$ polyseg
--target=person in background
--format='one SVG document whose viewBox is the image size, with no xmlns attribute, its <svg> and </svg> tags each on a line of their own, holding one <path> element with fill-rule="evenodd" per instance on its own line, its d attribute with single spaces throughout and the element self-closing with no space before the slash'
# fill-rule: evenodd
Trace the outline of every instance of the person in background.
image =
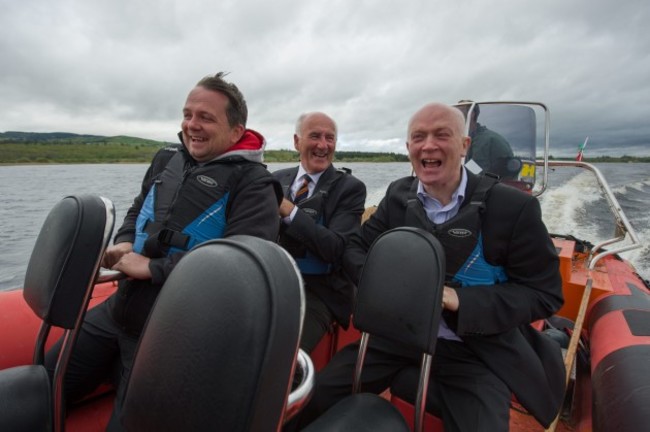
<svg viewBox="0 0 650 432">
<path fill-rule="evenodd" d="M 476 104 L 471 114 L 469 130 L 469 136 L 471 139 L 471 144 L 467 152 L 466 159 L 467 162 L 472 161 L 478 165 L 483 172 L 489 172 L 498 175 L 502 178 L 512 177 L 513 173 L 509 171 L 508 163 L 513 159 L 514 155 L 510 145 L 506 139 L 501 135 L 485 126 L 478 123 L 478 117 L 480 113 L 480 106 Z M 463 108 L 465 117 L 471 105 L 464 105 Z M 460 100 L 458 104 L 467 103 L 472 103 L 472 100 Z"/>
<path fill-rule="evenodd" d="M 434 102 L 421 108 L 410 118 L 406 146 L 415 175 L 399 179 L 390 184 L 376 211 L 351 239 L 344 255 L 344 267 L 357 282 L 367 253 L 375 238 L 390 229 L 403 226 L 419 227 L 433 233 L 445 248 L 446 278 L 443 296 L 443 315 L 432 365 L 427 405 L 435 407 L 434 413 L 441 417 L 446 431 L 508 431 L 511 394 L 544 426 L 548 426 L 559 410 L 564 395 L 564 368 L 559 344 L 528 325 L 533 321 L 551 316 L 563 303 L 558 256 L 542 219 L 539 202 L 532 196 L 499 183 L 492 176 L 471 174 L 462 164 L 462 159 L 470 145 L 470 138 L 464 135 L 464 116 L 457 108 Z M 350 393 L 358 347 L 357 343 L 343 348 L 317 376 L 313 398 L 297 421 L 305 425 Z M 393 379 L 404 368 L 419 367 L 420 355 L 397 343 L 378 337 L 371 337 L 363 368 L 361 391 L 380 393 L 390 386 Z M 455 227 L 471 234 L 461 238 L 452 236 Z"/>
<path fill-rule="evenodd" d="M 87 313 L 66 376 L 66 399 L 75 401 L 94 390 L 116 370 L 117 399 L 108 430 L 121 430 L 118 419 L 126 381 L 132 364 L 137 342 L 161 287 L 180 259 L 195 245 L 208 240 L 243 234 L 276 241 L 278 233 L 277 215 L 281 192 L 279 185 L 261 162 L 265 143 L 262 134 L 246 128 L 247 116 L 246 101 L 237 86 L 224 80 L 225 74 L 221 72 L 202 79 L 189 93 L 182 111 L 180 143 L 161 149 L 155 156 L 143 179 L 140 194 L 136 197 L 103 260 L 103 266 L 124 273 L 128 278 L 119 282 L 118 290 L 108 300 Z M 57 343 L 47 354 L 46 364 L 52 370 L 60 347 Z"/>
<path fill-rule="evenodd" d="M 335 321 L 348 328 L 354 287 L 347 277 L 340 271 L 340 262 L 348 238 L 359 229 L 366 198 L 366 189 L 364 184 L 345 170 L 337 170 L 332 164 L 337 144 L 337 125 L 328 115 L 318 112 L 302 114 L 298 119 L 294 136 L 294 146 L 300 156 L 300 163 L 298 167 L 283 169 L 273 173 L 283 186 L 284 196 L 279 209 L 281 220 L 279 242 L 295 259 L 304 279 L 307 307 L 300 347 L 310 353 Z"/>
</svg>

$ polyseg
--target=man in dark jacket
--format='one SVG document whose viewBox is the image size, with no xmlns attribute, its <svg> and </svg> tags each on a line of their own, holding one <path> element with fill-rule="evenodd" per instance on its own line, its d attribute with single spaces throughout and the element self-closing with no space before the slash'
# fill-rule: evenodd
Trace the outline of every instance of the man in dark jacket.
<svg viewBox="0 0 650 432">
<path fill-rule="evenodd" d="M 403 226 L 416 226 L 432 232 L 444 246 L 446 258 L 446 282 L 443 295 L 443 313 L 432 368 L 427 404 L 443 419 L 445 431 L 508 431 L 511 394 L 543 425 L 548 426 L 559 410 L 564 390 L 564 368 L 559 344 L 533 329 L 528 323 L 548 317 L 560 308 L 563 303 L 558 257 L 542 219 L 538 201 L 528 194 L 498 183 L 491 176 L 477 176 L 468 172 L 460 163 L 470 144 L 470 138 L 464 135 L 464 118 L 458 109 L 442 104 L 428 104 L 415 113 L 408 125 L 407 149 L 416 176 L 399 179 L 391 184 L 373 216 L 362 226 L 361 233 L 352 237 L 344 257 L 345 268 L 353 278 L 358 278 L 369 247 L 380 234 L 392 228 Z M 404 369 L 419 365 L 420 356 L 393 342 L 373 337 L 365 358 L 362 380 L 362 391 L 381 392 L 391 385 L 395 376 Z M 349 394 L 358 345 L 350 345 L 339 352 L 317 377 L 315 393 L 303 417 L 305 423 Z"/>
<path fill-rule="evenodd" d="M 66 375 L 66 397 L 73 401 L 89 393 L 118 369 L 120 374 L 115 380 L 119 391 L 109 429 L 119 429 L 117 417 L 138 339 L 161 287 L 179 260 L 195 245 L 207 240 L 243 234 L 276 241 L 278 233 L 277 214 L 281 193 L 279 185 L 262 164 L 264 138 L 257 132 L 246 129 L 247 109 L 244 97 L 235 85 L 224 80 L 224 73 L 219 73 L 201 80 L 189 93 L 183 111 L 179 144 L 162 149 L 155 156 L 143 180 L 140 194 L 135 199 L 104 258 L 102 266 L 123 272 L 129 278 L 120 282 L 117 292 L 104 303 L 88 312 Z M 47 355 L 47 366 L 54 365 L 59 348 L 57 344 Z"/>
<path fill-rule="evenodd" d="M 514 155 L 511 147 L 507 140 L 501 135 L 478 122 L 478 117 L 480 113 L 480 104 L 475 104 L 471 114 L 469 125 L 469 135 L 471 139 L 471 145 L 468 150 L 465 158 L 467 162 L 472 161 L 480 168 L 472 171 L 475 173 L 484 172 L 489 172 L 497 175 L 502 178 L 511 178 L 516 175 L 518 171 L 513 172 L 509 165 L 513 159 Z M 466 117 L 471 105 L 461 105 L 463 111 Z M 462 100 L 458 103 L 468 104 L 473 102 L 470 100 Z M 520 168 L 520 164 L 516 164 L 517 169 Z"/>
<path fill-rule="evenodd" d="M 336 170 L 332 164 L 337 140 L 337 128 L 335 122 L 327 115 L 317 112 L 302 114 L 297 121 L 293 144 L 300 155 L 300 166 L 276 171 L 273 175 L 283 184 L 284 196 L 279 212 L 282 219 L 279 243 L 288 250 L 295 259 L 301 271 L 305 284 L 307 306 L 300 348 L 310 353 L 335 320 L 347 328 L 350 316 L 353 286 L 340 270 L 342 254 L 349 236 L 358 230 L 365 203 L 366 189 L 363 183 L 344 170 Z"/>
</svg>

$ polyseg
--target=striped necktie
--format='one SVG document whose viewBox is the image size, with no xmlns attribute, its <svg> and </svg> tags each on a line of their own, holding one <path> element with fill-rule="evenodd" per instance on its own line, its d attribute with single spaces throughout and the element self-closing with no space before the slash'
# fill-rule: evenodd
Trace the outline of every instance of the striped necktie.
<svg viewBox="0 0 650 432">
<path fill-rule="evenodd" d="M 302 183 L 300 187 L 296 192 L 295 194 L 294 201 L 293 199 L 294 204 L 297 204 L 304 200 L 308 197 L 309 193 L 309 183 L 312 179 L 307 175 L 305 174 L 302 178 Z"/>
</svg>

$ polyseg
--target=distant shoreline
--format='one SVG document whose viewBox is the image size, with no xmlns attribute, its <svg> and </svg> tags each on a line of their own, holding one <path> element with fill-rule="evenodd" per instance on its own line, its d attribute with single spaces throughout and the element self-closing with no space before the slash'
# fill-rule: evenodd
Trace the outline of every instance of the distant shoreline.
<svg viewBox="0 0 650 432">
<path fill-rule="evenodd" d="M 0 162 L 0 166 L 31 166 L 54 165 L 67 165 L 98 164 L 148 164 L 151 160 L 139 161 L 93 161 L 89 161 L 61 162 L 57 161 L 43 162 Z M 585 158 L 582 162 L 591 163 L 650 163 L 650 158 L 639 158 L 639 160 L 622 160 L 622 158 L 609 158 L 606 160 L 592 160 Z M 366 160 L 356 158 L 352 159 L 340 159 L 336 158 L 333 163 L 344 163 L 348 162 L 363 163 L 392 163 L 397 162 L 408 163 L 408 161 L 382 160 L 374 160 L 370 159 Z M 263 163 L 283 163 L 300 162 L 296 159 L 295 161 L 265 159 Z M 575 159 L 567 158 L 565 159 L 555 158 L 554 161 L 572 161 Z"/>
<path fill-rule="evenodd" d="M 79 159 L 72 161 L 67 160 L 29 161 L 0 161 L 0 166 L 29 166 L 52 165 L 110 164 L 147 164 L 151 162 L 151 158 L 147 159 L 133 160 L 116 159 L 114 160 Z M 366 158 L 362 156 L 358 156 L 350 158 L 346 157 L 339 157 L 338 151 L 333 163 L 344 163 L 348 162 L 363 163 L 389 163 L 400 162 L 407 163 L 409 159 L 403 160 L 398 160 L 391 154 L 372 153 L 373 155 Z M 610 157 L 584 158 L 582 162 L 591 163 L 650 163 L 650 157 Z M 299 163 L 298 157 L 288 159 L 287 157 L 279 158 L 269 157 L 265 154 L 264 163 Z M 572 158 L 551 158 L 550 161 L 576 161 Z"/>
<path fill-rule="evenodd" d="M 149 163 L 158 150 L 162 148 L 167 144 L 154 145 L 120 141 L 116 142 L 87 143 L 67 142 L 8 142 L 0 140 L 0 165 L 21 165 L 66 164 Z M 408 162 L 408 155 L 399 153 L 362 152 L 350 151 L 337 151 L 334 160 L 338 162 Z M 272 163 L 299 163 L 299 154 L 294 150 L 265 150 L 264 155 L 265 162 Z"/>
<path fill-rule="evenodd" d="M 171 143 L 149 140 L 133 137 L 121 136 L 109 137 L 63 133 L 41 133 L 7 132 L 0 134 L 0 165 L 88 164 L 126 164 L 149 163 L 157 151 Z M 338 150 L 335 155 L 334 162 L 368 162 L 372 163 L 391 162 L 408 162 L 408 155 L 401 153 L 349 151 Z M 294 149 L 282 149 L 280 150 L 266 150 L 263 155 L 266 163 L 299 163 L 299 154 Z M 619 157 L 602 156 L 598 157 L 585 157 L 582 161 L 590 163 L 650 163 L 650 156 L 633 156 L 623 155 Z M 576 160 L 571 157 L 555 157 L 551 155 L 549 160 L 566 161 Z"/>
</svg>

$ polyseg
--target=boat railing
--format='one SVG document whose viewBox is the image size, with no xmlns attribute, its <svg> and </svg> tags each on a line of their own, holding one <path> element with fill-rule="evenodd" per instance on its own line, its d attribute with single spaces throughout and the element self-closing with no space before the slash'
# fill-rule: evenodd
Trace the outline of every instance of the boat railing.
<svg viewBox="0 0 650 432">
<path fill-rule="evenodd" d="M 598 168 L 589 163 L 578 161 L 547 161 L 548 167 L 575 167 L 585 169 L 592 172 L 595 176 L 598 184 L 607 200 L 610 210 L 615 220 L 615 237 L 603 241 L 597 244 L 591 249 L 588 264 L 588 269 L 593 270 L 598 261 L 607 256 L 616 254 L 640 248 L 642 245 L 634 229 L 630 223 L 603 175 Z M 629 239 L 629 243 L 606 250 L 603 247 L 624 241 Z M 546 162 L 538 160 L 535 165 L 543 166 Z"/>
<path fill-rule="evenodd" d="M 614 237 L 603 241 L 593 246 L 590 251 L 587 262 L 587 277 L 582 296 L 574 324 L 574 330 L 570 339 L 565 360 L 565 367 L 566 371 L 565 384 L 568 385 L 573 368 L 579 340 L 585 318 L 593 283 L 592 271 L 601 258 L 639 248 L 642 246 L 634 229 L 628 220 L 604 177 L 594 165 L 580 161 L 549 161 L 545 159 L 541 161 L 536 161 L 536 166 L 545 165 L 544 178 L 546 180 L 547 171 L 546 167 L 573 167 L 585 169 L 593 173 L 601 190 L 607 201 L 611 212 L 615 220 L 615 227 Z M 559 419 L 559 414 L 545 432 L 555 432 Z M 630 242 L 605 251 L 604 247 L 625 241 L 626 239 Z M 545 180 L 542 189 L 537 195 L 541 194 L 547 185 Z"/>
</svg>

